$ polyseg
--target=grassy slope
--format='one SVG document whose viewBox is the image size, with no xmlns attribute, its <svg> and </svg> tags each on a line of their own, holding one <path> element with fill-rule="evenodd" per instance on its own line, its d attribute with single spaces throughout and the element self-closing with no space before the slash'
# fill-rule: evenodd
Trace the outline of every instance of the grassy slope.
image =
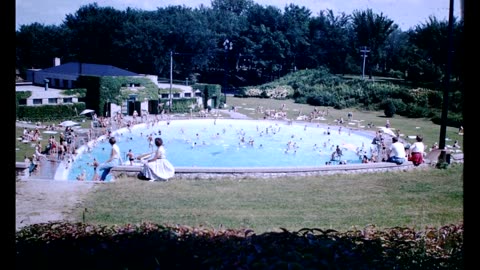
<svg viewBox="0 0 480 270">
<path fill-rule="evenodd" d="M 316 120 L 316 122 L 323 124 L 337 125 L 334 120 L 342 118 L 346 121 L 348 112 L 353 112 L 353 120 L 359 120 L 361 124 L 365 126 L 371 122 L 376 127 L 385 126 L 387 119 L 389 119 L 392 128 L 399 129 L 401 134 L 405 134 L 404 138 L 411 142 L 415 141 L 406 137 L 420 134 L 424 136 L 424 143 L 429 146 L 439 141 L 440 131 L 440 126 L 433 123 L 428 119 L 422 118 L 407 118 L 402 116 L 396 115 L 392 118 L 387 118 L 384 116 L 383 112 L 362 110 L 349 108 L 350 109 L 337 110 L 332 108 L 328 108 L 329 116 L 327 116 L 325 121 Z M 263 117 L 262 113 L 257 113 L 255 109 L 259 106 L 265 109 L 274 109 L 279 110 L 285 103 L 288 119 L 296 119 L 301 114 L 308 115 L 316 107 L 308 105 L 295 103 L 291 100 L 279 100 L 267 99 L 227 97 L 227 103 L 229 107 L 233 106 L 237 107 L 237 111 L 255 119 L 259 119 Z M 463 136 L 458 135 L 458 129 L 454 127 L 447 127 L 446 137 L 449 139 L 446 143 L 452 145 L 455 140 L 458 140 L 461 146 L 463 146 Z M 327 107 L 316 106 L 319 111 L 327 110 Z M 358 126 L 345 124 L 345 127 L 354 128 Z M 372 132 L 378 128 L 371 128 Z M 360 128 L 363 130 L 367 128 Z"/>
<path fill-rule="evenodd" d="M 412 171 L 380 173 L 278 178 L 272 179 L 220 179 L 198 180 L 177 179 L 169 182 L 155 182 L 141 181 L 134 178 L 121 178 L 114 183 L 102 185 L 90 196 L 84 206 L 88 209 L 86 221 L 92 223 L 118 225 L 148 221 L 160 224 L 179 224 L 193 226 L 205 226 L 209 228 L 250 228 L 257 232 L 274 231 L 282 227 L 291 230 L 297 230 L 303 228 L 332 228 L 340 231 L 350 229 L 354 226 L 361 228 L 369 224 L 374 224 L 380 228 L 403 226 L 422 228 L 426 226 L 439 226 L 463 221 L 463 164 L 453 164 L 444 170 L 429 168 L 418 168 Z"/>
</svg>

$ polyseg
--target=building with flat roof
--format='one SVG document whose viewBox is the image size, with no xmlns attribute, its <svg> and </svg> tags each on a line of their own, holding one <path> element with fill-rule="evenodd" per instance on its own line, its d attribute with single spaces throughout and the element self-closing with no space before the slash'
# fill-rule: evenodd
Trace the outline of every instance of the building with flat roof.
<svg viewBox="0 0 480 270">
<path fill-rule="evenodd" d="M 48 87 L 63 89 L 71 89 L 77 87 L 76 82 L 79 76 L 96 76 L 100 77 L 107 76 L 140 76 L 139 74 L 126 70 L 109 65 L 94 64 L 77 62 L 71 62 L 64 64 L 60 64 L 56 60 L 56 65 L 52 67 L 44 69 L 29 69 L 26 73 L 26 81 L 31 82 L 33 85 L 42 86 L 48 85 Z"/>
<path fill-rule="evenodd" d="M 16 92 L 28 91 L 32 92 L 31 93 L 30 97 L 23 99 L 19 99 L 19 105 L 33 106 L 48 105 L 54 105 L 74 103 L 80 102 L 79 101 L 78 97 L 75 95 L 66 95 L 62 89 L 49 88 L 47 85 L 43 86 L 36 86 L 30 83 L 16 83 Z"/>
</svg>

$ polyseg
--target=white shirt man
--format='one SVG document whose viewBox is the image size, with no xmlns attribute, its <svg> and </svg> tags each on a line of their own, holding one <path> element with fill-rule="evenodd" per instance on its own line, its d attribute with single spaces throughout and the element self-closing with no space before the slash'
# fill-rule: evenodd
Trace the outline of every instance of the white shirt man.
<svg viewBox="0 0 480 270">
<path fill-rule="evenodd" d="M 398 165 L 402 164 L 405 160 L 406 155 L 405 148 L 403 144 L 404 143 L 399 142 L 397 137 L 393 137 L 392 139 L 392 143 L 389 149 L 389 156 L 387 160 L 387 162 L 392 162 L 397 164 Z"/>
</svg>

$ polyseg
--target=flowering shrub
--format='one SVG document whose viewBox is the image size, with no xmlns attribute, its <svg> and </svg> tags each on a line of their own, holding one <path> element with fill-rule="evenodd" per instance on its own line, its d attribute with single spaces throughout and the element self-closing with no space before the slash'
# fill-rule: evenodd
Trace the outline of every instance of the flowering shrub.
<svg viewBox="0 0 480 270">
<path fill-rule="evenodd" d="M 293 94 L 293 88 L 287 85 L 279 85 L 269 88 L 259 89 L 261 88 L 250 88 L 245 90 L 244 95 L 248 97 L 260 97 L 264 98 L 281 99 L 285 99 L 291 97 Z"/>
<path fill-rule="evenodd" d="M 251 230 L 197 228 L 186 226 L 170 226 L 148 223 L 120 226 L 100 226 L 81 223 L 48 223 L 32 225 L 24 228 L 16 233 L 16 269 L 267 269 L 442 269 L 463 269 L 463 224 L 452 224 L 437 228 L 429 227 L 419 231 L 411 228 L 398 227 L 381 230 L 372 225 L 342 233 L 331 229 L 306 228 L 291 232 L 284 229 L 279 232 L 270 232 L 258 235 Z"/>
</svg>

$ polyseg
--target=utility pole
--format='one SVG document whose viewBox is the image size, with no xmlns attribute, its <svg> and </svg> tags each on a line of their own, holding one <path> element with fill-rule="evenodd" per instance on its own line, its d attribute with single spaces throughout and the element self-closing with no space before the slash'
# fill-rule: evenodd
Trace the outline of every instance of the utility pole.
<svg viewBox="0 0 480 270">
<path fill-rule="evenodd" d="M 365 75 L 365 67 L 366 59 L 367 55 L 365 55 L 371 51 L 369 50 L 368 50 L 366 46 L 364 46 L 362 47 L 364 48 L 359 51 L 363 53 L 362 58 L 363 56 L 363 64 L 362 75 L 362 79 L 364 79 Z"/>
<path fill-rule="evenodd" d="M 228 66 L 228 51 L 233 49 L 233 42 L 232 42 L 227 39 L 223 43 L 225 55 L 224 56 L 224 83 L 223 81 L 224 87 L 224 92 L 225 106 L 227 101 L 227 96 L 226 92 L 228 83 L 228 76 L 227 72 Z"/>
<path fill-rule="evenodd" d="M 448 37 L 448 43 L 447 62 L 445 74 L 445 87 L 443 93 L 443 103 L 441 117 L 441 123 L 439 143 L 439 149 L 441 149 L 440 155 L 439 155 L 437 164 L 441 165 L 441 164 L 447 162 L 445 145 L 446 135 L 446 127 L 448 108 L 449 89 L 450 79 L 450 73 L 452 60 L 453 40 L 453 20 L 454 0 L 450 0 L 449 14 Z"/>
<path fill-rule="evenodd" d="M 169 100 L 169 111 L 171 114 L 172 110 L 172 93 L 173 75 L 173 51 L 170 51 L 170 83 Z"/>
</svg>

